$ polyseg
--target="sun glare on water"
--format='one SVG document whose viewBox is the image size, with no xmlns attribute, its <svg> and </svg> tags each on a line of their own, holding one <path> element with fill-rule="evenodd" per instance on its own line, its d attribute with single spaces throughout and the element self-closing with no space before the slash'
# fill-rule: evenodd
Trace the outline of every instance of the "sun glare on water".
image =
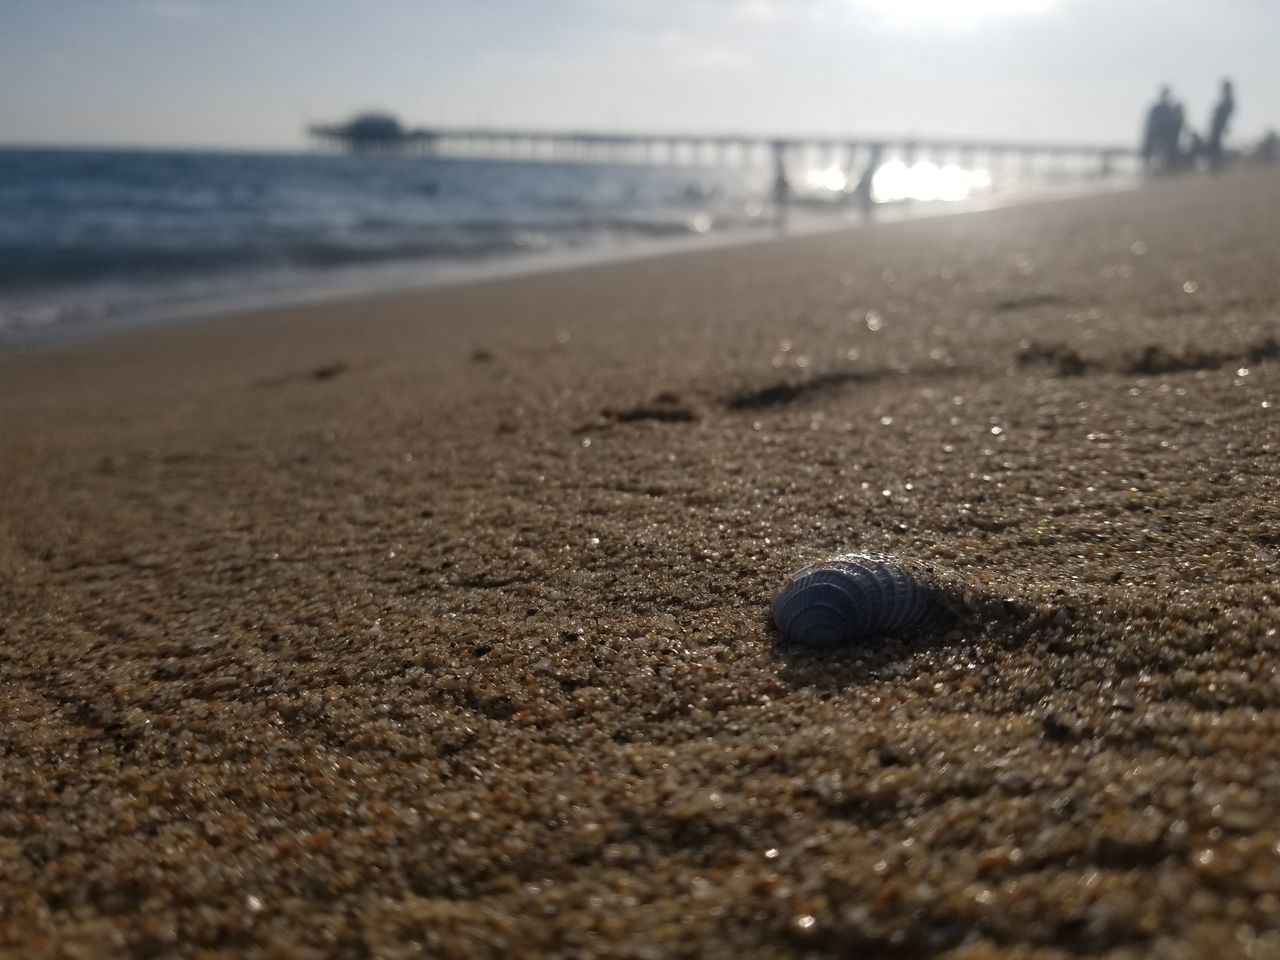
<svg viewBox="0 0 1280 960">
<path fill-rule="evenodd" d="M 806 182 L 811 189 L 835 192 L 844 191 L 849 185 L 847 175 L 838 166 L 832 166 L 824 169 L 811 170 L 806 177 Z"/>
<path fill-rule="evenodd" d="M 955 202 L 966 199 L 974 193 L 988 188 L 992 182 L 986 170 L 968 170 L 953 163 L 940 167 L 930 161 L 920 161 L 910 166 L 899 160 L 892 160 L 879 167 L 872 179 L 872 199 L 882 203 L 906 200 Z"/>
<path fill-rule="evenodd" d="M 953 163 L 941 166 L 925 160 L 909 165 L 895 158 L 881 165 L 873 175 L 871 185 L 871 199 L 879 204 L 910 200 L 928 202 L 935 201 L 954 202 L 964 200 L 991 187 L 992 181 L 990 173 L 983 169 L 970 170 Z M 804 182 L 811 191 L 838 194 L 852 190 L 856 184 L 839 167 L 813 168 L 805 174 Z"/>
</svg>

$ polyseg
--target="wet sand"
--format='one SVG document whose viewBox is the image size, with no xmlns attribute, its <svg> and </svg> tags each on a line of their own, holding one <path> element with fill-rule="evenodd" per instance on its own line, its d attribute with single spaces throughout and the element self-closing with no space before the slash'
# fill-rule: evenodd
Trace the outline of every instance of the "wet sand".
<svg viewBox="0 0 1280 960">
<path fill-rule="evenodd" d="M 174 326 L 0 357 L 0 956 L 301 957 L 1280 956 L 1280 585 L 1280 177 L 1243 175 L 931 221 Z M 850 549 L 884 551 L 934 565 L 958 584 L 966 617 L 921 636 L 838 653 L 789 650 L 769 629 L 766 602 L 785 574 L 812 559 Z"/>
</svg>

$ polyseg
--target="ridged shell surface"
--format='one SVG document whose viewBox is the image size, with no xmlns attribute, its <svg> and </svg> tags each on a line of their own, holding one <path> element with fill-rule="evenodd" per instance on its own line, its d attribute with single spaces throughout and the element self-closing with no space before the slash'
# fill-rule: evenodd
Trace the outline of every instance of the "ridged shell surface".
<svg viewBox="0 0 1280 960">
<path fill-rule="evenodd" d="M 852 554 L 837 557 L 806 567 L 791 575 L 774 597 L 771 608 L 772 619 L 784 637 L 795 643 L 828 646 L 906 632 L 924 622 L 934 610 L 934 600 L 928 587 L 901 564 L 887 558 Z"/>
</svg>

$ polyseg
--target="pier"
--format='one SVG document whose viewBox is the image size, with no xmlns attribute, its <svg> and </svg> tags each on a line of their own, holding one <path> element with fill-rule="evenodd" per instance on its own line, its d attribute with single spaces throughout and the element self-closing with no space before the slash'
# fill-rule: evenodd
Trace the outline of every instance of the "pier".
<svg viewBox="0 0 1280 960">
<path fill-rule="evenodd" d="M 911 136 L 903 137 L 768 136 L 733 134 L 633 133 L 501 129 L 484 127 L 405 128 L 391 116 L 370 113 L 344 124 L 314 125 L 307 131 L 315 148 L 362 154 L 394 154 L 439 158 L 711 168 L 782 167 L 786 169 L 835 167 L 854 173 L 895 159 L 909 165 L 921 160 L 996 171 L 1053 173 L 1102 177 L 1131 168 L 1137 159 L 1134 148 L 1108 145 Z"/>
</svg>

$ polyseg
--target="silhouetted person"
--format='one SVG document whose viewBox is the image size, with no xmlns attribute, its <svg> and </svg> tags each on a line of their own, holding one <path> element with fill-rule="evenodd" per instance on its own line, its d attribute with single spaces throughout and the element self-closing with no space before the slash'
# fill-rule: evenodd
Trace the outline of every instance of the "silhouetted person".
<svg viewBox="0 0 1280 960">
<path fill-rule="evenodd" d="M 1222 80 L 1220 98 L 1213 111 L 1206 145 L 1211 170 L 1216 170 L 1221 167 L 1223 151 L 1223 139 L 1235 109 L 1235 102 L 1231 80 Z"/>
<path fill-rule="evenodd" d="M 1181 169 L 1184 165 L 1185 157 L 1181 148 L 1183 131 L 1185 120 L 1185 111 L 1182 103 L 1176 101 L 1172 103 L 1169 115 L 1169 124 L 1166 143 L 1168 169 Z"/>
<path fill-rule="evenodd" d="M 1188 169 L 1194 169 L 1200 157 L 1205 156 L 1205 143 L 1203 137 L 1194 131 L 1190 131 L 1188 147 L 1185 157 L 1185 163 Z"/>
<path fill-rule="evenodd" d="M 1158 100 L 1148 111 L 1144 133 L 1142 152 L 1144 166 L 1149 170 L 1168 171 L 1176 149 L 1176 136 L 1173 132 L 1176 120 L 1175 106 L 1171 98 L 1171 91 L 1167 85 L 1160 89 Z"/>
<path fill-rule="evenodd" d="M 786 170 L 785 155 L 785 144 L 781 141 L 775 141 L 772 145 L 775 171 L 771 194 L 775 209 L 775 217 L 776 225 L 780 228 L 785 225 L 787 207 L 789 202 L 791 189 Z"/>
<path fill-rule="evenodd" d="M 874 193 L 873 186 L 875 173 L 880 167 L 883 154 L 883 146 L 877 143 L 872 146 L 867 165 L 861 175 L 853 191 L 853 197 L 864 219 L 870 220 L 874 211 Z"/>
<path fill-rule="evenodd" d="M 1273 129 L 1268 131 L 1259 143 L 1256 150 L 1255 157 L 1259 162 L 1267 164 L 1275 164 L 1280 157 L 1280 135 Z"/>
</svg>

